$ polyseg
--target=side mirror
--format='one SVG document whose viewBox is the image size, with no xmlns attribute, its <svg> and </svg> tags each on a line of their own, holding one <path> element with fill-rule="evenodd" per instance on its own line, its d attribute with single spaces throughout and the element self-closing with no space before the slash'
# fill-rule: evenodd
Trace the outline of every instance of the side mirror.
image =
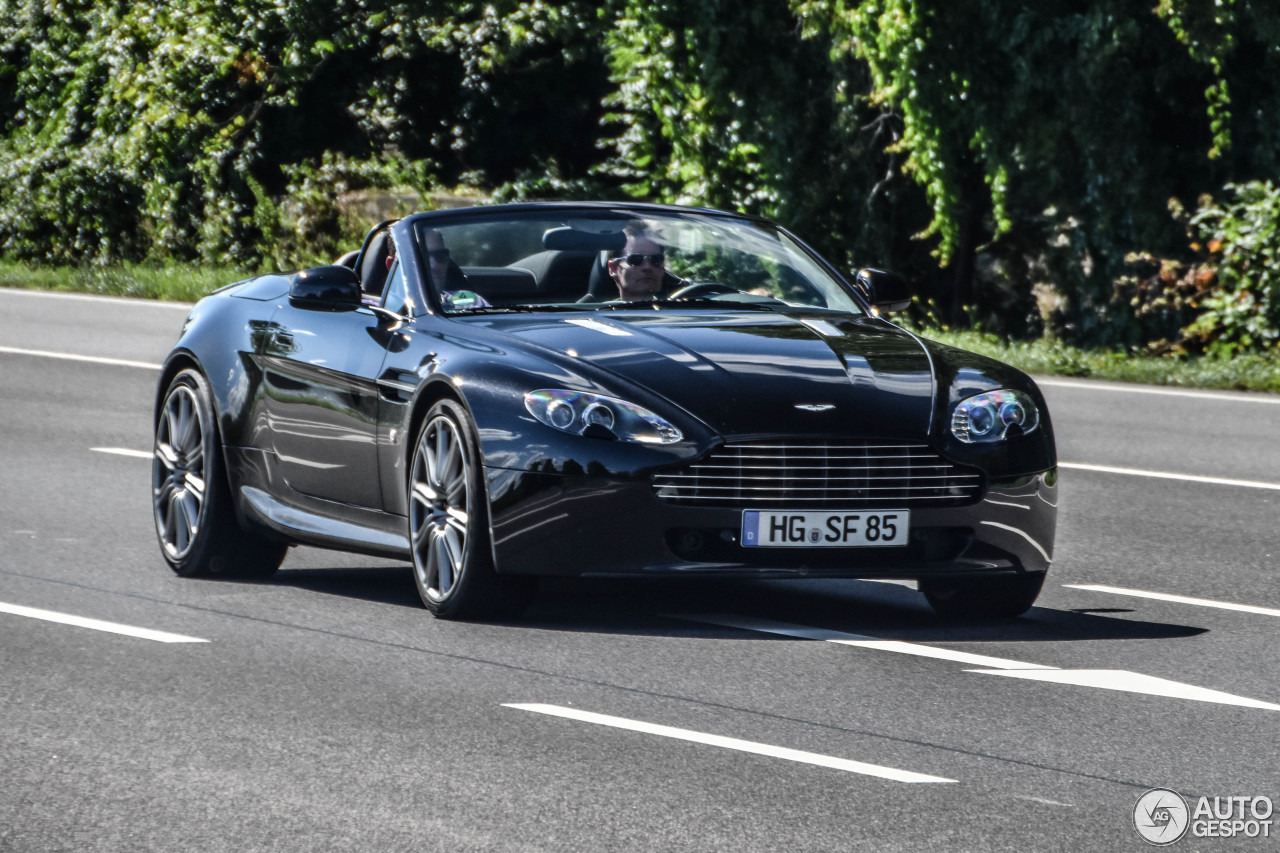
<svg viewBox="0 0 1280 853">
<path fill-rule="evenodd" d="M 292 276 L 289 293 L 290 303 L 299 309 L 337 312 L 354 310 L 362 306 L 362 296 L 360 283 L 354 271 L 346 266 L 322 266 L 299 271 Z"/>
<path fill-rule="evenodd" d="M 855 284 L 875 309 L 883 313 L 891 313 L 904 310 L 911 304 L 912 294 L 909 285 L 903 277 L 888 271 L 871 268 L 863 268 L 856 273 Z"/>
</svg>

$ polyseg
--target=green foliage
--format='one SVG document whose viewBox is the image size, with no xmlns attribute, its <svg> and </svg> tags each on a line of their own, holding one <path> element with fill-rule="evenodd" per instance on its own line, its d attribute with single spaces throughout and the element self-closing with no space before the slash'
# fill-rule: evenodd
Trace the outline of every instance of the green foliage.
<svg viewBox="0 0 1280 853">
<path fill-rule="evenodd" d="M 1116 280 L 1113 300 L 1131 316 L 1129 346 L 1156 352 L 1178 353 L 1187 351 L 1182 330 L 1199 316 L 1202 301 L 1208 294 L 1216 270 L 1206 264 L 1158 258 L 1148 253 L 1135 253 L 1128 258 L 1130 271 Z"/>
<path fill-rule="evenodd" d="M 882 116 L 865 95 L 870 85 L 865 64 L 833 49 L 830 32 L 810 25 L 787 0 L 691 3 L 614 0 L 601 10 L 609 22 L 604 34 L 612 90 L 607 99 L 606 128 L 616 132 L 606 140 L 611 156 L 596 173 L 618 181 L 634 196 L 651 200 L 712 206 L 768 216 L 795 229 L 840 266 L 896 263 L 905 272 L 917 272 L 922 266 L 912 253 L 908 238 L 927 219 L 914 185 L 896 169 L 897 155 L 885 151 L 900 129 L 893 116 Z"/>
<path fill-rule="evenodd" d="M 424 207 L 423 198 L 416 193 L 386 192 L 401 187 L 427 186 L 431 183 L 428 164 L 378 160 L 355 161 L 327 151 L 320 160 L 284 166 L 287 182 L 282 202 L 278 205 L 254 182 L 251 187 L 257 196 L 258 229 L 262 235 L 261 246 L 271 268 L 290 269 L 331 263 L 338 251 L 359 247 L 372 221 L 402 216 Z"/>
<path fill-rule="evenodd" d="M 1210 251 L 1210 263 L 1216 270 L 1210 294 L 1202 299 L 1203 313 L 1185 329 L 1186 341 L 1216 356 L 1231 357 L 1247 352 L 1274 351 L 1280 338 L 1280 189 L 1269 182 L 1251 182 L 1244 185 L 1229 185 L 1225 188 L 1228 196 L 1224 204 L 1206 196 L 1190 222 L 1193 232 Z"/>
<path fill-rule="evenodd" d="M 350 246 L 372 221 L 444 186 L 513 199 L 631 197 L 737 209 L 778 219 L 842 267 L 888 266 L 921 282 L 921 301 L 936 317 L 1023 339 L 1051 334 L 1090 345 L 1137 347 L 1154 340 L 1230 353 L 1272 345 L 1276 300 L 1243 231 L 1220 238 L 1231 256 L 1197 258 L 1187 248 L 1183 224 L 1167 215 L 1166 202 L 1280 178 L 1280 8 L 1268 0 L 983 0 L 704 0 L 493 0 L 486 2 L 363 0 L 0 0 L 0 253 L 44 264 L 198 261 L 246 269 L 317 263 Z M 1247 222 L 1265 202 L 1240 198 L 1198 213 L 1196 228 Z M 377 211 L 367 201 L 375 191 L 396 203 Z M 1208 313 L 1179 338 L 1179 331 L 1203 307 Z M 1216 270 L 1212 293 L 1200 273 Z"/>
<path fill-rule="evenodd" d="M 950 291 L 952 319 L 964 304 L 1000 312 L 1006 276 L 1025 295 L 1038 281 L 1052 284 L 1064 299 L 1055 330 L 1073 339 L 1104 343 L 1125 341 L 1133 318 L 1111 302 L 1113 280 L 1124 272 L 1124 257 L 1134 250 L 1172 251 L 1182 237 L 1164 212 L 1165 199 L 1209 191 L 1229 180 L 1275 173 L 1278 131 L 1251 118 L 1277 114 L 1277 29 L 1280 13 L 1262 0 L 1230 0 L 1220 3 L 1167 0 L 1156 10 L 1137 0 L 1095 2 L 995 0 L 979 4 L 908 0 L 848 3 L 837 0 L 798 0 L 797 5 L 816 26 L 827 26 L 839 48 L 865 61 L 872 72 L 874 102 L 901 118 L 904 167 L 926 192 L 933 218 L 918 236 L 933 243 L 940 263 L 956 275 Z M 1027 306 L 1022 301 L 1006 322 L 1016 326 Z"/>
<path fill-rule="evenodd" d="M 46 263 L 84 263 L 146 258 L 202 259 L 244 267 L 328 255 L 347 227 L 338 221 L 337 199 L 319 200 L 322 191 L 384 187 L 394 180 L 409 182 L 403 189 L 424 192 L 438 175 L 494 184 L 539 160 L 564 156 L 567 172 L 582 172 L 580 149 L 596 152 L 592 133 L 555 149 L 565 125 L 545 124 L 548 153 L 521 151 L 531 121 L 501 107 L 515 100 L 529 116 L 571 114 L 594 130 L 601 95 L 588 86 L 548 111 L 546 90 L 573 91 L 564 81 L 594 54 L 585 39 L 562 45 L 593 9 L 586 4 L 501 3 L 484 6 L 429 2 L 406 7 L 383 0 L 181 0 L 159 5 L 132 0 L 103 3 L 0 0 L 0 117 L 7 133 L 0 143 L 0 247 L 10 255 Z M 306 197 L 289 205 L 275 201 L 291 191 Z"/>
<path fill-rule="evenodd" d="M 10 252 L 48 262 L 89 262 L 146 256 L 207 257 L 253 263 L 258 236 L 251 210 L 252 190 L 243 178 L 259 161 L 258 119 L 264 108 L 287 105 L 297 90 L 323 63 L 332 43 L 318 38 L 321 33 L 342 32 L 348 17 L 339 7 L 315 15 L 313 5 L 299 0 L 253 0 L 234 4 L 205 0 L 180 0 L 162 5 L 138 2 L 89 3 L 6 0 L 0 19 L 0 41 L 27 59 L 16 79 L 17 110 L 0 155 L 0 237 Z"/>
</svg>

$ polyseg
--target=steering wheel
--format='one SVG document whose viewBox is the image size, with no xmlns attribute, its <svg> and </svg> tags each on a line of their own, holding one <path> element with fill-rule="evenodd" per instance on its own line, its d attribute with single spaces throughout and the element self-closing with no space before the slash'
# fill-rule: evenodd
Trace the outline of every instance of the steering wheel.
<svg viewBox="0 0 1280 853">
<path fill-rule="evenodd" d="M 676 299 L 713 296 L 718 294 L 739 293 L 738 289 L 716 282 L 692 283 L 680 288 L 669 295 L 666 299 Z"/>
</svg>

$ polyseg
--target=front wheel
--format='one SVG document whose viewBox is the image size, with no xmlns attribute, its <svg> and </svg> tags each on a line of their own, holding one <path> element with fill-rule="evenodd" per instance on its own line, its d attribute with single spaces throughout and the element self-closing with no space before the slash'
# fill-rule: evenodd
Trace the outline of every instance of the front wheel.
<svg viewBox="0 0 1280 853">
<path fill-rule="evenodd" d="M 950 618 L 969 619 L 996 618 L 1013 618 L 1025 612 L 1033 605 L 1041 590 L 1045 579 L 1045 572 L 1011 575 L 921 579 L 919 588 L 932 608 L 940 615 Z"/>
<path fill-rule="evenodd" d="M 177 374 L 168 387 L 155 429 L 152 481 L 153 513 L 162 555 L 174 572 L 185 577 L 210 576 L 260 578 L 274 574 L 285 556 L 287 546 L 241 529 L 236 521 L 219 442 L 212 399 L 206 379 L 197 371 L 188 368 Z"/>
<path fill-rule="evenodd" d="M 501 576 L 495 571 L 489 533 L 488 508 L 477 444 L 469 415 L 459 403 L 443 399 L 430 409 L 416 440 L 408 484 L 409 530 L 416 586 L 425 607 L 437 617 L 459 619 L 500 618 L 516 616 L 532 597 L 534 578 Z"/>
</svg>

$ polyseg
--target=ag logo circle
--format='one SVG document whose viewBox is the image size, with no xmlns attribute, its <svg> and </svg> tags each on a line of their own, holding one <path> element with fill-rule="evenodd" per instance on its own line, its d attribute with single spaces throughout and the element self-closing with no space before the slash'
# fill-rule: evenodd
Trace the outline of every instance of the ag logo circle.
<svg viewBox="0 0 1280 853">
<path fill-rule="evenodd" d="M 1172 844 L 1180 840 L 1186 833 L 1189 827 L 1189 809 L 1184 799 L 1177 793 L 1169 789 L 1157 788 L 1148 791 L 1139 798 L 1134 808 L 1133 817 L 1135 828 L 1145 841 L 1160 846 Z"/>
</svg>

